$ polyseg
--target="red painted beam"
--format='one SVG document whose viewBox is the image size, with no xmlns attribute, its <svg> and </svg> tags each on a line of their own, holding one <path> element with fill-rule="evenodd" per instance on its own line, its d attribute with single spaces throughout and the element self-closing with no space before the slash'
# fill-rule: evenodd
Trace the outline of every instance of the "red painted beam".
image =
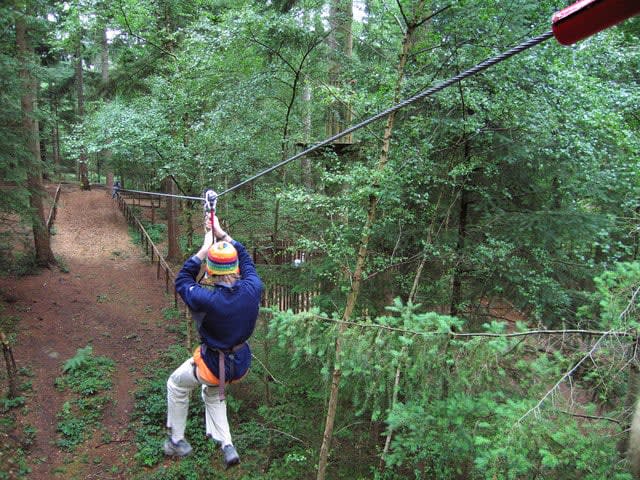
<svg viewBox="0 0 640 480">
<path fill-rule="evenodd" d="M 580 0 L 575 3 L 555 13 L 552 18 L 552 29 L 554 36 L 558 42 L 564 45 L 571 45 L 598 32 L 617 24 L 631 17 L 640 13 L 640 0 Z"/>
</svg>

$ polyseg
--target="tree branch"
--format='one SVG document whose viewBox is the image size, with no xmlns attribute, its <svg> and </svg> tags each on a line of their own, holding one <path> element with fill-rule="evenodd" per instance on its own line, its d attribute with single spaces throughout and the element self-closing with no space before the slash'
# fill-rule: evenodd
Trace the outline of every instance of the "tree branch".
<svg viewBox="0 0 640 480">
<path fill-rule="evenodd" d="M 617 424 L 621 426 L 622 422 L 616 419 L 608 417 L 596 416 L 581 414 L 574 413 L 563 410 L 559 410 L 560 413 L 562 413 L 575 417 L 588 419 L 595 420 L 606 420 Z"/>
<path fill-rule="evenodd" d="M 451 4 L 448 5 L 438 10 L 432 14 L 415 24 L 415 28 L 419 27 L 423 24 L 441 13 L 445 11 L 451 7 Z"/>
<path fill-rule="evenodd" d="M 531 413 L 537 413 L 544 402 L 548 398 L 554 393 L 565 380 L 570 380 L 572 376 L 585 361 L 592 358 L 593 354 L 597 351 L 602 341 L 608 336 L 620 336 L 619 332 L 617 333 L 610 330 L 601 334 L 600 338 L 596 341 L 592 347 L 572 368 L 568 370 L 544 396 L 540 400 L 535 406 L 530 409 L 516 422 L 517 424 L 521 422 Z M 640 290 L 639 286 L 633 293 L 630 301 L 623 311 L 619 314 L 619 319 L 623 319 L 634 306 L 636 297 Z M 635 338 L 637 336 L 637 332 L 632 332 L 631 331 L 624 333 L 624 336 L 631 336 Z"/>
<path fill-rule="evenodd" d="M 129 34 L 147 43 L 162 52 L 172 57 L 177 60 L 179 58 L 175 54 L 157 45 L 153 42 L 133 32 L 130 26 L 125 12 L 121 2 L 119 4 L 119 8 L 123 16 L 126 26 L 128 30 Z"/>
<path fill-rule="evenodd" d="M 378 324 L 368 323 L 362 323 L 350 321 L 340 320 L 316 314 L 311 314 L 307 318 L 319 320 L 332 323 L 349 325 L 364 328 L 374 328 L 408 334 L 422 336 L 448 336 L 454 338 L 488 337 L 497 338 L 512 338 L 539 335 L 555 336 L 574 335 L 600 336 L 631 337 L 635 338 L 638 333 L 634 331 L 610 331 L 606 332 L 597 330 L 579 329 L 551 330 L 532 330 L 521 332 L 506 333 L 474 332 L 465 333 L 457 332 L 427 331 L 418 331 Z"/>
</svg>

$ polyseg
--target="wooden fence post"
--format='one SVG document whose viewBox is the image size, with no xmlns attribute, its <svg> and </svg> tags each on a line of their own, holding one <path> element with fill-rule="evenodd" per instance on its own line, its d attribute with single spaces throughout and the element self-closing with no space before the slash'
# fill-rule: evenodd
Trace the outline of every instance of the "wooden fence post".
<svg viewBox="0 0 640 480">
<path fill-rule="evenodd" d="M 12 350 L 7 338 L 4 333 L 5 332 L 0 331 L 0 340 L 2 344 L 3 353 L 6 365 L 8 381 L 9 385 L 9 398 L 15 398 L 18 396 L 17 381 L 17 368 L 15 360 L 13 356 Z"/>
</svg>

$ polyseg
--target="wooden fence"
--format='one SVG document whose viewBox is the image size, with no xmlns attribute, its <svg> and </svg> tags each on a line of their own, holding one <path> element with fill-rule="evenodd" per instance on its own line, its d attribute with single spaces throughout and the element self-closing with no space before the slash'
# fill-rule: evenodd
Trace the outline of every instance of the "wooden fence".
<svg viewBox="0 0 640 480">
<path fill-rule="evenodd" d="M 277 283 L 272 284 L 268 283 L 265 287 L 262 300 L 262 306 L 275 308 L 279 310 L 290 310 L 296 313 L 303 311 L 307 311 L 312 307 L 314 298 L 319 294 L 320 289 L 300 292 L 295 292 L 290 285 L 277 284 Z"/>
<path fill-rule="evenodd" d="M 48 218 L 46 222 L 47 231 L 50 232 L 57 213 L 57 208 L 61 190 L 62 183 L 59 183 L 56 190 L 54 197 L 53 203 L 50 210 Z"/>
<path fill-rule="evenodd" d="M 135 215 L 131 207 L 123 196 L 116 195 L 118 205 L 129 225 L 137 230 L 142 245 L 147 255 L 150 255 L 152 264 L 156 263 L 156 279 L 159 280 L 163 275 L 165 286 L 165 292 L 169 293 L 169 287 L 170 281 L 174 299 L 174 306 L 187 321 L 186 342 L 188 350 L 193 347 L 193 338 L 191 317 L 189 309 L 178 295 L 174 285 L 176 275 L 166 261 L 140 221 Z"/>
</svg>

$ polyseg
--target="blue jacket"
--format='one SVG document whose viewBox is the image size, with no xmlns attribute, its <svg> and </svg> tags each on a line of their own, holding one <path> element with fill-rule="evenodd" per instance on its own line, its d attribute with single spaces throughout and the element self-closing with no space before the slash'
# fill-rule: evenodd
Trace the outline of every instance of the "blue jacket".
<svg viewBox="0 0 640 480">
<path fill-rule="evenodd" d="M 175 282 L 176 290 L 192 312 L 197 324 L 202 343 L 211 348 L 203 349 L 202 356 L 209 369 L 219 378 L 218 353 L 212 349 L 229 350 L 246 342 L 253 333 L 258 315 L 263 285 L 250 256 L 242 244 L 234 240 L 232 243 L 237 250 L 241 278 L 231 287 L 220 284 L 210 287 L 200 285 L 196 280 L 203 262 L 195 255 L 186 261 L 177 276 Z M 227 381 L 240 378 L 248 371 L 251 363 L 251 352 L 247 342 L 245 346 L 231 354 L 225 354 L 225 377 Z"/>
</svg>

